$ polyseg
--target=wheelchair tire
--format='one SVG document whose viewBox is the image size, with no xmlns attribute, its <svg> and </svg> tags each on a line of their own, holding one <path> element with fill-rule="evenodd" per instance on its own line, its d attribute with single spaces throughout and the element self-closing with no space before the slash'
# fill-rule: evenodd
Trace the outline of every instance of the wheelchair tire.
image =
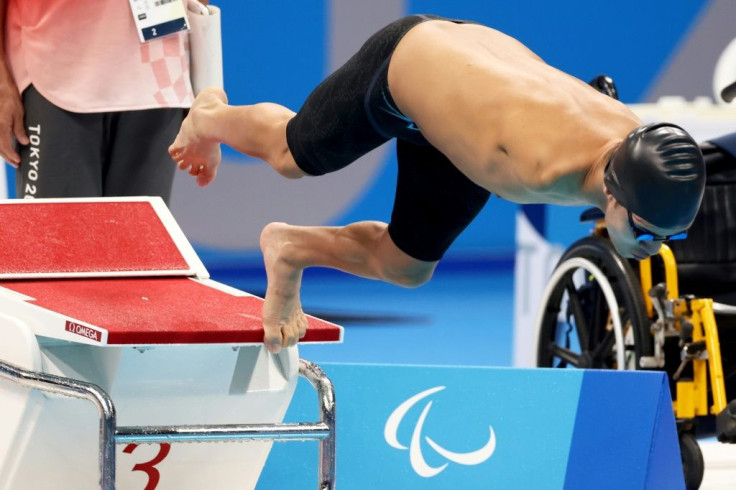
<svg viewBox="0 0 736 490">
<path fill-rule="evenodd" d="M 639 369 L 640 357 L 652 355 L 653 349 L 653 340 L 638 277 L 627 260 L 618 255 L 610 241 L 601 237 L 589 236 L 577 241 L 563 254 L 555 270 L 561 273 L 554 284 L 549 284 L 538 315 L 537 336 L 537 366 L 542 367 L 569 367 L 604 369 Z M 612 291 L 622 331 L 617 333 L 609 302 L 606 298 L 606 290 Z M 604 276 L 598 278 L 584 267 L 576 267 L 581 263 L 590 263 Z M 571 336 L 573 329 L 578 341 L 577 350 L 572 345 Z M 623 338 L 623 357 L 618 356 L 618 343 Z M 560 314 L 563 310 L 567 317 L 567 322 L 560 321 Z M 580 338 L 586 340 L 587 346 L 581 347 Z M 624 359 L 624 366 L 618 366 L 620 359 Z M 580 275 L 580 269 L 588 272 Z"/>
<path fill-rule="evenodd" d="M 683 432 L 679 434 L 679 443 L 681 455 L 686 490 L 697 490 L 701 485 L 704 474 L 704 461 L 702 453 L 695 436 L 689 432 Z"/>
</svg>

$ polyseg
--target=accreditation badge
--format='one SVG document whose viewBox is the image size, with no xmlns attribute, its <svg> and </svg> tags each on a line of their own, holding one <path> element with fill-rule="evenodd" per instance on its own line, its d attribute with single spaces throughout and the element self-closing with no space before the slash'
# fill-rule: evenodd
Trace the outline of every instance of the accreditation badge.
<svg viewBox="0 0 736 490">
<path fill-rule="evenodd" d="M 181 31 L 189 29 L 189 26 L 184 5 L 181 0 L 129 0 L 131 7 L 133 16 L 141 42 L 146 42 L 172 34 Z"/>
</svg>

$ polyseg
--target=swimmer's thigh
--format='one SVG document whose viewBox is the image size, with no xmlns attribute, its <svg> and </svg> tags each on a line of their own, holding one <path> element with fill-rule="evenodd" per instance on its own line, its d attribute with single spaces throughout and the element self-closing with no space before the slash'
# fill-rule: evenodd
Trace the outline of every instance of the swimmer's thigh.
<svg viewBox="0 0 736 490">
<path fill-rule="evenodd" d="M 403 140 L 397 140 L 398 178 L 394 206 L 388 230 L 391 238 L 398 248 L 415 259 L 431 262 L 439 260 L 461 232 L 473 221 L 490 197 L 490 193 L 471 181 L 453 165 L 447 157 L 434 147 L 416 145 Z"/>
</svg>

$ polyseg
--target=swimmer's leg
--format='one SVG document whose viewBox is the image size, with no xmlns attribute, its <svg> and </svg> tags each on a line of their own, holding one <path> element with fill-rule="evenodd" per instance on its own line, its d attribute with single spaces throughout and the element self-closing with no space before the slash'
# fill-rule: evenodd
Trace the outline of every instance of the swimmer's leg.
<svg viewBox="0 0 736 490">
<path fill-rule="evenodd" d="M 320 175 L 341 169 L 395 136 L 395 129 L 406 130 L 406 121 L 401 118 L 385 116 L 387 109 L 391 114 L 391 107 L 384 107 L 388 98 L 387 73 L 388 62 L 395 47 L 406 32 L 416 25 L 431 18 L 424 16 L 410 16 L 394 22 L 374 34 L 353 57 L 319 84 L 310 94 L 297 114 L 282 106 L 270 103 L 236 107 L 227 105 L 226 95 L 221 89 L 209 88 L 198 95 L 170 152 L 181 168 L 196 176 L 200 185 L 206 185 L 213 180 L 220 160 L 219 143 L 225 143 L 243 153 L 266 161 L 278 172 L 286 177 L 297 178 L 306 175 Z M 424 139 L 417 132 L 416 139 Z"/>
<path fill-rule="evenodd" d="M 302 273 L 305 268 L 315 266 L 332 268 L 366 278 L 376 279 L 406 287 L 415 287 L 426 283 L 431 277 L 438 262 L 427 262 L 414 259 L 399 249 L 389 236 L 387 224 L 378 222 L 359 222 L 342 227 L 300 227 L 277 223 L 268 224 L 261 233 L 260 243 L 267 273 L 268 285 L 263 311 L 264 341 L 269 350 L 276 353 L 283 347 L 294 345 L 306 333 L 306 319 L 302 311 L 299 295 Z"/>
<path fill-rule="evenodd" d="M 286 143 L 286 124 L 296 113 L 278 104 L 269 103 L 241 106 L 232 106 L 228 104 L 225 92 L 218 88 L 209 88 L 202 91 L 195 100 L 169 152 L 180 168 L 197 177 L 198 185 L 205 186 L 214 180 L 221 157 L 220 143 L 224 143 L 242 153 L 265 161 L 284 177 L 297 178 L 306 175 L 296 164 Z"/>
</svg>

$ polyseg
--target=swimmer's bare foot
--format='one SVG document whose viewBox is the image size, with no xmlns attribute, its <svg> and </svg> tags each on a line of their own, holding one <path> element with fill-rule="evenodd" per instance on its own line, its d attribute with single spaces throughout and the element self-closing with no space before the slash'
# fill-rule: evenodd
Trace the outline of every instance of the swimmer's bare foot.
<svg viewBox="0 0 736 490">
<path fill-rule="evenodd" d="M 295 263 L 293 258 L 294 244 L 289 241 L 289 231 L 291 227 L 284 223 L 270 223 L 263 230 L 260 237 L 260 246 L 263 254 L 268 283 L 265 300 L 262 312 L 262 320 L 265 333 L 264 342 L 267 348 L 273 353 L 278 353 L 282 347 L 289 347 L 295 345 L 306 334 L 307 320 L 302 310 L 299 293 L 303 269 Z"/>
<path fill-rule="evenodd" d="M 212 117 L 214 112 L 227 104 L 227 98 L 224 90 L 214 87 L 205 89 L 197 96 L 181 126 L 180 130 L 174 142 L 169 148 L 170 154 L 181 170 L 189 169 L 189 173 L 197 178 L 197 185 L 206 186 L 214 180 L 221 157 L 220 143 L 215 137 L 213 133 Z"/>
</svg>

